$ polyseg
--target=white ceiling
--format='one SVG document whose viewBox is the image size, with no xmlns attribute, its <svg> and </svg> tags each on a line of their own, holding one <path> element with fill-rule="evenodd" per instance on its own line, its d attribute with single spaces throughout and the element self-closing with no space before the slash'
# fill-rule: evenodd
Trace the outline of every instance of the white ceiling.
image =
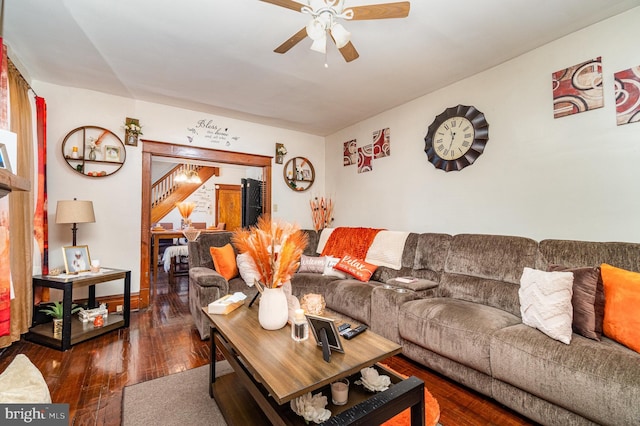
<svg viewBox="0 0 640 426">
<path fill-rule="evenodd" d="M 273 53 L 274 49 L 307 24 L 308 15 L 256 0 L 5 0 L 4 37 L 12 58 L 30 79 L 66 86 L 82 88 L 276 126 L 324 136 L 501 63 L 572 32 L 640 5 L 639 0 L 412 0 L 409 18 L 344 22 L 361 57 L 347 64 L 333 44 L 328 50 L 328 69 L 323 55 L 309 50 L 311 43 L 308 37 L 284 55 Z M 346 0 L 346 7 L 386 2 L 382 0 Z"/>
</svg>

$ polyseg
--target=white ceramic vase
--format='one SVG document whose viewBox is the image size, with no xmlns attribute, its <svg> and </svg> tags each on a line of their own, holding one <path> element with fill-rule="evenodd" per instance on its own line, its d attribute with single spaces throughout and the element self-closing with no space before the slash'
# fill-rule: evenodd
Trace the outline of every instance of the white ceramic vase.
<svg viewBox="0 0 640 426">
<path fill-rule="evenodd" d="M 287 298 L 282 287 L 277 288 L 264 288 L 260 297 L 258 317 L 260 325 L 267 330 L 277 330 L 282 328 L 287 324 L 288 318 L 288 307 Z"/>
</svg>

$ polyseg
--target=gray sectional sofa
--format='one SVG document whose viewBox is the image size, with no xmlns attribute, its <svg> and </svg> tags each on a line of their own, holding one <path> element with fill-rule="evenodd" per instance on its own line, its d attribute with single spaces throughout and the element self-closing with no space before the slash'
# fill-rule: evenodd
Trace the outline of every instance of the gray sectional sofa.
<svg viewBox="0 0 640 426">
<path fill-rule="evenodd" d="M 521 237 L 472 234 L 451 235 L 432 233 L 412 234 L 406 239 L 400 271 L 380 266 L 368 283 L 311 273 L 297 273 L 292 280 L 293 294 L 299 297 L 308 293 L 323 293 L 328 308 L 355 323 L 366 323 L 371 330 L 401 344 L 405 356 L 501 403 L 537 422 L 550 425 L 640 425 L 640 354 L 604 336 L 599 342 L 574 333 L 570 344 L 566 345 L 521 322 L 518 291 L 524 267 L 546 270 L 551 263 L 571 267 L 591 267 L 605 263 L 636 272 L 640 271 L 640 244 L 552 240 L 537 241 Z M 253 296 L 255 290 L 238 277 L 228 282 L 214 270 L 208 247 L 226 245 L 232 233 L 202 234 L 196 242 L 189 242 L 190 264 L 189 295 L 191 311 L 202 338 L 208 338 L 208 322 L 200 311 L 201 307 L 229 292 L 244 291 Z M 310 239 L 305 255 L 315 255 L 319 234 L 307 230 Z M 408 274 L 420 280 L 406 285 L 394 279 Z"/>
</svg>

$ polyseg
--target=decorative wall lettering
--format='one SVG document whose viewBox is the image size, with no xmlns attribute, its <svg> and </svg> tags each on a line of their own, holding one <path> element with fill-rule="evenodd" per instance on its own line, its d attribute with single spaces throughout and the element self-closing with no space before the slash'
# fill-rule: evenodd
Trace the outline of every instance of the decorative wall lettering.
<svg viewBox="0 0 640 426">
<path fill-rule="evenodd" d="M 617 125 L 621 125 L 636 122 L 640 122 L 640 66 L 637 66 L 614 74 L 615 80 L 616 117 Z"/>
<path fill-rule="evenodd" d="M 227 147 L 231 146 L 232 142 L 239 140 L 239 137 L 231 135 L 228 127 L 224 127 L 217 124 L 212 120 L 208 119 L 202 119 L 196 121 L 193 126 L 186 127 L 187 134 L 186 137 L 189 143 L 192 143 L 196 141 L 207 142 L 214 144 L 221 144 Z"/>
</svg>

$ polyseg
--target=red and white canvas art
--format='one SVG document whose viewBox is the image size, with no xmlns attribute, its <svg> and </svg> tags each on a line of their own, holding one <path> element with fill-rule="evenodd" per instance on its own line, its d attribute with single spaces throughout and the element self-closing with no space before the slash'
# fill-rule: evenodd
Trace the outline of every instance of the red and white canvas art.
<svg viewBox="0 0 640 426">
<path fill-rule="evenodd" d="M 390 129 L 386 128 L 373 132 L 373 154 L 375 159 L 381 158 L 385 157 L 390 156 Z"/>
<path fill-rule="evenodd" d="M 368 172 L 372 170 L 373 161 L 373 145 L 369 144 L 358 148 L 358 173 Z"/>
<path fill-rule="evenodd" d="M 600 108 L 604 106 L 602 70 L 601 57 L 593 59 L 553 73 L 552 76 L 554 107 L 554 118 L 558 118 Z"/>
<path fill-rule="evenodd" d="M 356 139 L 344 142 L 343 149 L 343 166 L 347 166 L 357 164 L 357 144 Z"/>
<path fill-rule="evenodd" d="M 640 66 L 636 66 L 623 71 L 618 72 L 614 74 L 615 82 L 616 118 L 617 125 L 621 125 L 636 122 L 640 122 Z"/>
</svg>

